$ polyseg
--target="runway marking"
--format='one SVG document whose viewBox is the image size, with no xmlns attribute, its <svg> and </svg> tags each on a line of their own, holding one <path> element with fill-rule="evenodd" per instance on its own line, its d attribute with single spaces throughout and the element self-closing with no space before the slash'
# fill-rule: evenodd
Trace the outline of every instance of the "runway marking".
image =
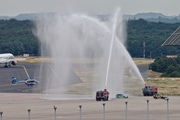
<svg viewBox="0 0 180 120">
<path fill-rule="evenodd" d="M 49 67 L 55 75 L 60 82 L 62 83 L 61 79 L 60 79 L 56 73 L 50 65 L 48 65 Z"/>
<path fill-rule="evenodd" d="M 28 78 L 30 78 L 28 73 L 24 65 L 23 67 Z"/>
</svg>

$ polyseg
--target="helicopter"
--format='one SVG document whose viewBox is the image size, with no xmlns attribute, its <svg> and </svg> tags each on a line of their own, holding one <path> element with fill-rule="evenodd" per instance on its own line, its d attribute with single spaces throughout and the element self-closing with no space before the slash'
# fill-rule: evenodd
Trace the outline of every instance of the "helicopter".
<svg viewBox="0 0 180 120">
<path fill-rule="evenodd" d="M 12 84 L 23 83 L 24 83 L 28 86 L 33 86 L 38 84 L 39 82 L 39 81 L 35 79 L 30 77 L 25 67 L 26 66 L 21 66 L 23 67 L 25 72 L 27 76 L 27 78 L 23 80 L 18 80 L 16 77 L 12 77 Z"/>
<path fill-rule="evenodd" d="M 33 86 L 39 83 L 39 81 L 35 79 L 30 77 L 25 79 L 26 80 L 19 80 L 15 78 L 17 77 L 12 77 L 12 84 L 23 83 L 24 83 L 28 86 Z"/>
</svg>

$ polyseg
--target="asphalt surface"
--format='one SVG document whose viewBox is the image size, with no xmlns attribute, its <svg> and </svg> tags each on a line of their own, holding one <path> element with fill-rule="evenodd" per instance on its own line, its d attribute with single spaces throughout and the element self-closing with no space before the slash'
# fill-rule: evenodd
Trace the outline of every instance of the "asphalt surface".
<svg viewBox="0 0 180 120">
<path fill-rule="evenodd" d="M 53 72 L 48 65 L 45 64 L 47 63 L 41 64 L 43 63 L 36 63 L 22 62 L 15 66 L 11 66 L 5 69 L 3 64 L 0 65 L 0 92 L 11 93 L 39 93 L 43 92 L 46 88 L 48 73 Z M 27 78 L 28 78 L 28 76 L 36 79 L 39 80 L 39 84 L 32 86 L 28 86 L 23 83 L 12 84 L 12 77 L 16 77 L 19 80 L 23 80 Z M 71 84 L 75 84 L 78 83 L 82 82 L 71 69 L 70 71 L 72 76 L 69 78 L 67 79 L 73 79 L 72 83 Z M 58 87 L 60 86 L 50 86 L 49 89 Z M 57 79 L 57 83 L 59 85 L 63 83 L 58 83 L 59 82 Z M 26 70 L 27 72 L 29 74 L 26 74 Z M 70 85 L 70 84 L 66 84 L 66 85 Z M 62 72 L 58 73 L 61 74 L 61 73 Z"/>
<path fill-rule="evenodd" d="M 138 68 L 143 78 L 149 78 L 148 74 L 146 73 L 149 67 L 149 65 L 140 65 L 142 66 L 138 66 Z"/>
<path fill-rule="evenodd" d="M 0 69 L 0 74 L 1 72 L 0 79 L 0 92 L 11 92 L 15 93 L 22 92 L 29 92 L 31 91 L 32 93 L 32 87 L 28 87 L 24 84 L 18 84 L 14 85 L 10 82 L 12 82 L 12 77 L 16 77 L 19 80 L 23 80 L 27 78 L 29 76 L 27 76 L 25 71 L 23 67 L 24 66 L 25 66 L 30 76 L 37 76 L 34 74 L 38 74 L 39 70 L 38 69 L 38 65 L 36 64 L 30 64 L 26 63 L 25 65 L 20 63 L 20 64 L 16 65 L 18 66 L 13 66 L 6 68 L 2 67 L 5 65 L 1 64 Z"/>
<path fill-rule="evenodd" d="M 46 63 L 42 64 L 43 63 L 36 63 L 22 62 L 17 65 L 6 68 L 5 69 L 3 64 L 0 64 L 0 92 L 13 93 L 42 93 L 46 88 L 46 84 L 49 84 L 46 80 L 48 76 L 47 74 L 53 72 L 50 68 Z M 23 80 L 27 78 L 28 76 L 31 77 L 35 78 L 35 79 L 39 80 L 40 83 L 38 85 L 30 86 L 26 86 L 24 83 L 12 84 L 12 77 L 16 77 L 19 80 Z M 73 70 L 70 70 L 72 77 L 71 75 L 68 79 L 72 79 L 71 82 L 71 83 L 65 85 L 67 85 L 74 84 L 82 82 L 79 77 L 75 74 Z M 148 70 L 148 65 L 143 65 L 145 66 L 140 66 L 138 67 L 141 74 L 143 78 L 147 78 L 149 76 L 146 74 L 147 68 Z M 60 87 L 58 86 L 50 86 L 49 90 L 51 88 Z M 62 84 L 57 80 L 57 85 Z M 57 74 L 61 74 L 63 72 L 60 72 Z M 26 73 L 27 70 L 28 75 Z M 66 79 L 67 78 L 64 78 L 62 79 Z M 63 76 L 62 74 L 61 76 Z M 65 86 L 64 84 L 63 86 Z"/>
<path fill-rule="evenodd" d="M 45 99 L 45 95 L 41 94 L 32 94 L 4 93 L 0 93 L 0 111 L 3 112 L 2 119 L 7 120 L 21 120 L 28 119 L 28 109 L 30 109 L 30 120 L 51 120 L 55 119 L 55 115 L 54 106 L 57 106 L 56 113 L 56 120 L 179 120 L 180 114 L 180 106 L 179 108 L 180 103 L 179 101 L 180 97 L 172 96 L 168 97 L 170 98 L 168 102 L 162 99 L 153 99 L 152 97 L 134 96 L 130 96 L 126 99 L 114 99 L 107 101 L 95 101 L 95 99 L 90 99 L 68 100 L 49 100 Z M 81 104 L 81 113 L 79 107 Z M 147 104 L 147 99 L 149 101 Z M 104 102 L 105 106 L 103 107 Z M 125 104 L 127 101 L 127 105 Z"/>
<path fill-rule="evenodd" d="M 87 99 L 85 95 L 73 95 L 69 94 L 71 99 L 60 97 L 60 99 L 52 100 L 50 95 L 42 93 L 46 84 L 45 79 L 43 75 L 47 75 L 47 70 L 50 72 L 49 68 L 46 65 L 42 65 L 46 68 L 42 68 L 39 63 L 20 63 L 19 65 L 10 67 L 5 69 L 2 64 L 0 67 L 0 112 L 3 112 L 2 119 L 9 120 L 21 120 L 28 119 L 28 109 L 30 109 L 30 119 L 35 120 L 50 120 L 54 119 L 59 120 L 104 120 L 102 119 L 111 120 L 126 120 L 124 119 L 133 120 L 179 120 L 180 116 L 180 100 L 179 102 L 180 97 L 176 96 L 168 96 L 170 100 L 157 99 L 153 99 L 152 96 L 147 97 L 141 96 L 130 96 L 126 99 L 117 99 L 115 98 L 108 101 L 100 101 L 98 102 L 94 100 L 94 95 Z M 12 85 L 11 80 L 12 76 L 16 77 L 19 79 L 25 79 L 27 76 L 24 70 L 24 65 L 27 71 L 28 71 L 29 75 L 39 79 L 41 84 L 35 87 L 28 87 L 24 84 L 19 85 Z M 75 74 L 72 78 L 76 78 L 75 82 L 82 82 Z M 140 67 L 140 71 L 144 70 L 144 74 L 147 66 L 143 67 Z M 54 106 L 58 107 L 57 108 L 55 113 Z M 40 71 L 42 72 L 41 76 L 39 78 Z M 82 106 L 80 110 L 80 105 Z"/>
</svg>

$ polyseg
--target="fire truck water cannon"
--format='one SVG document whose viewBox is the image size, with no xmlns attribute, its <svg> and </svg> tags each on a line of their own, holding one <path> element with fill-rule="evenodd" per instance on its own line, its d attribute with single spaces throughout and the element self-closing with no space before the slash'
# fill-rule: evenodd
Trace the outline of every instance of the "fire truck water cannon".
<svg viewBox="0 0 180 120">
<path fill-rule="evenodd" d="M 142 92 L 144 96 L 152 96 L 158 93 L 158 88 L 155 86 L 149 86 L 145 85 L 143 89 L 142 87 Z"/>
<path fill-rule="evenodd" d="M 103 101 L 101 100 L 105 101 L 108 101 L 109 97 L 109 93 L 106 88 L 102 91 L 102 90 L 96 92 L 96 101 Z"/>
</svg>

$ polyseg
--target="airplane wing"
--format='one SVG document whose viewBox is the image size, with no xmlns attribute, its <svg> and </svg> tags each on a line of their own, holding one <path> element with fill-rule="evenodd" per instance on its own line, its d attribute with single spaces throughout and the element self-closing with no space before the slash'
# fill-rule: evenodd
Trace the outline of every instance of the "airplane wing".
<svg viewBox="0 0 180 120">
<path fill-rule="evenodd" d="M 1 64 L 7 63 L 13 61 L 22 61 L 27 59 L 25 58 L 19 58 L 11 59 L 7 59 L 1 58 L 0 61 Z"/>
<path fill-rule="evenodd" d="M 7 59 L 1 58 L 0 61 L 0 63 L 4 64 L 5 63 L 10 62 L 15 60 L 13 59 Z"/>
</svg>

